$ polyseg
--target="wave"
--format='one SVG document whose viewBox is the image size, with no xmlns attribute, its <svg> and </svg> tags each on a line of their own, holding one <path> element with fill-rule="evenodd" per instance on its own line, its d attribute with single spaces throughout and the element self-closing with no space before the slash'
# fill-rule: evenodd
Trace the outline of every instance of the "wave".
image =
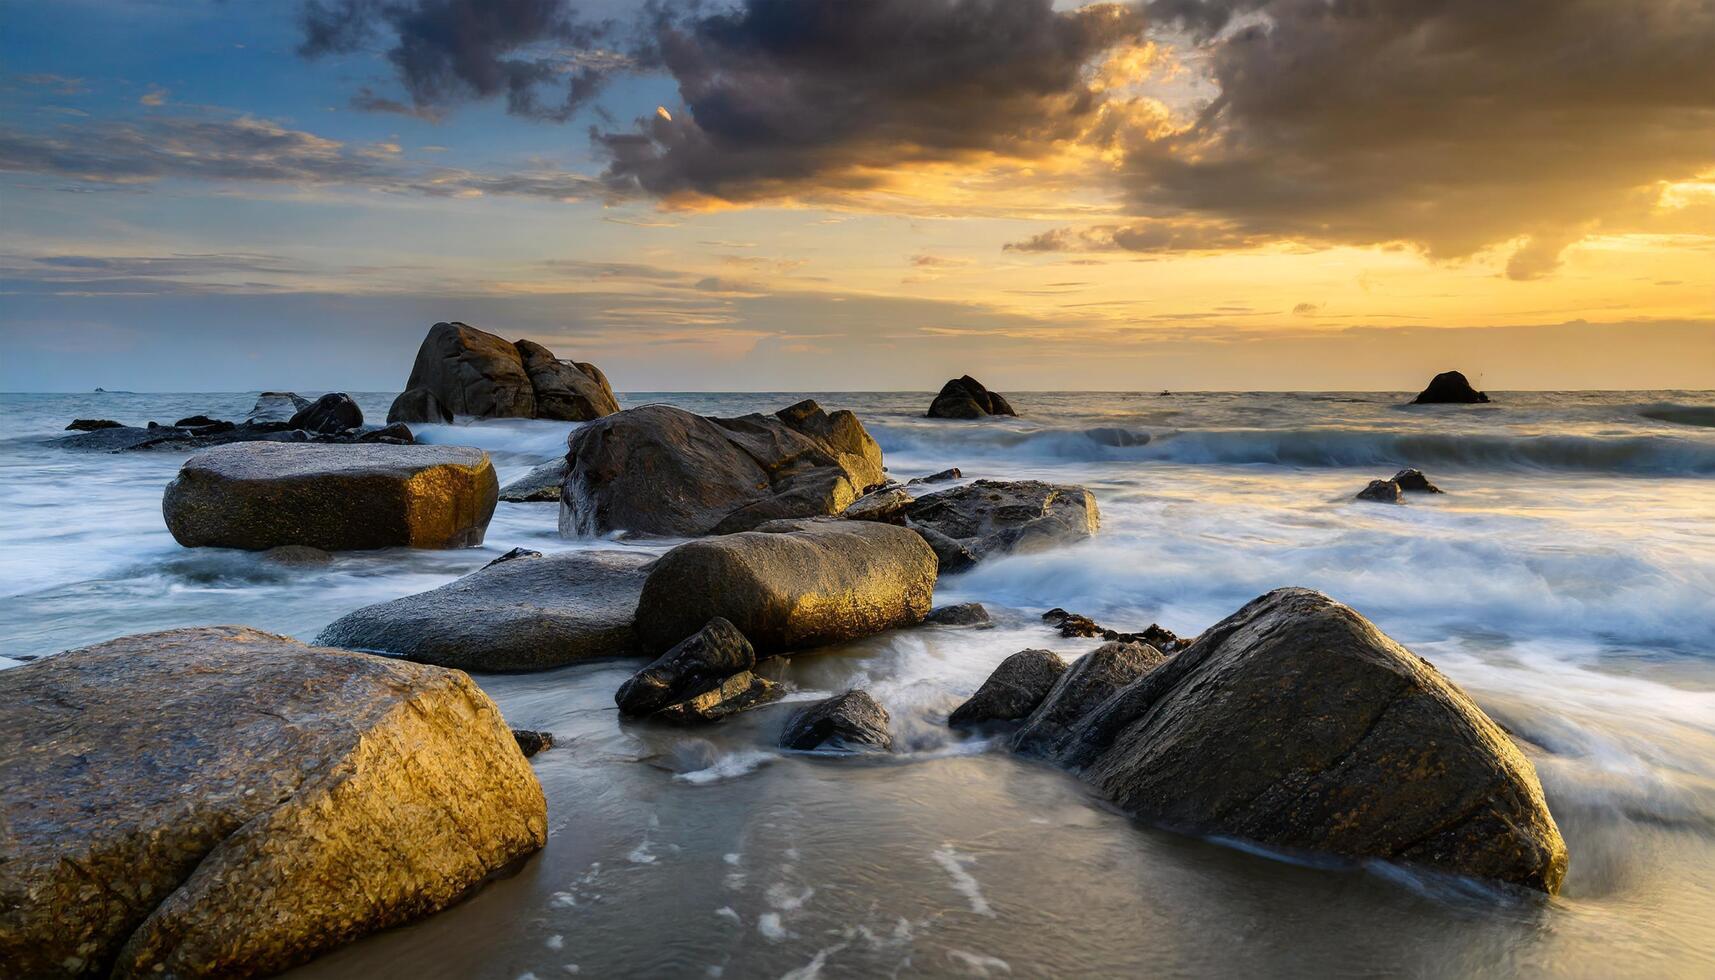
<svg viewBox="0 0 1715 980">
<path fill-rule="evenodd" d="M 1156 433 L 1114 428 L 1025 430 L 990 428 L 981 430 L 877 424 L 870 427 L 886 453 L 924 458 L 929 465 L 971 457 L 1003 456 L 1010 459 L 1041 462 L 1153 461 L 1205 465 L 1264 464 L 1304 467 L 1441 466 L 1559 470 L 1648 475 L 1715 475 L 1715 444 L 1672 436 L 1650 435 L 1623 436 L 1413 433 L 1348 428 L 1175 430 Z"/>
<path fill-rule="evenodd" d="M 1700 427 L 1715 427 L 1715 406 L 1697 405 L 1689 405 L 1667 402 L 1646 405 L 1638 411 L 1638 416 L 1648 419 L 1682 425 Z"/>
</svg>

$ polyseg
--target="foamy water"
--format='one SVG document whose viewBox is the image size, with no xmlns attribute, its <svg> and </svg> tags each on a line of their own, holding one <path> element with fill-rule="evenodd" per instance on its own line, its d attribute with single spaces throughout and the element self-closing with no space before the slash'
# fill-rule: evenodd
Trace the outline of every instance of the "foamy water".
<svg viewBox="0 0 1715 980">
<path fill-rule="evenodd" d="M 1493 406 L 1406 408 L 1404 395 L 1018 394 L 1025 419 L 962 423 L 920 419 L 927 394 L 817 395 L 824 405 L 858 411 L 899 479 L 960 465 L 968 478 L 1035 478 L 1088 485 L 1100 499 L 1104 533 L 1082 546 L 988 563 L 941 582 L 937 602 L 981 600 L 997 617 L 995 630 L 922 629 L 878 636 L 790 661 L 792 701 L 864 685 L 893 712 L 899 752 L 887 760 L 838 760 L 771 749 L 788 703 L 696 733 L 618 721 L 611 699 L 629 664 L 590 664 L 542 674 L 479 678 L 516 726 L 554 730 L 559 745 L 535 761 L 550 800 L 551 845 L 517 874 L 428 922 L 368 939 L 304 968 L 304 976 L 613 976 L 1081 975 L 1711 975 L 1715 958 L 1715 466 L 1715 396 L 1707 392 L 1497 394 Z M 1228 845 L 1168 835 L 1110 812 L 1069 777 L 948 733 L 941 720 L 1004 656 L 1030 645 L 1079 655 L 1094 644 L 1056 638 L 1037 617 L 1059 605 L 1123 629 L 1155 623 L 1191 635 L 1265 590 L 1284 585 L 1314 586 L 1354 606 L 1448 674 L 1530 746 L 1573 862 L 1563 896 L 1549 903 L 1507 901 L 1483 890 L 1379 867 L 1359 871 L 1304 867 Z M 541 550 L 615 545 L 559 539 L 554 504 L 501 504 L 481 550 L 345 554 L 325 567 L 283 568 L 246 553 L 179 549 L 160 522 L 160 492 L 183 458 L 174 454 L 75 454 L 43 444 L 75 416 L 166 422 L 197 412 L 241 418 L 254 395 L 5 395 L 8 506 L 0 509 L 0 655 L 36 656 L 141 630 L 233 621 L 306 638 L 351 608 L 443 584 L 519 544 Z M 508 480 L 562 451 L 569 424 L 502 421 L 421 428 L 424 441 L 484 447 Z M 1449 493 L 1390 508 L 1350 500 L 1365 482 L 1417 465 Z M 800 394 L 627 396 L 717 415 L 781 408 Z M 391 395 L 358 396 L 376 418 Z"/>
</svg>

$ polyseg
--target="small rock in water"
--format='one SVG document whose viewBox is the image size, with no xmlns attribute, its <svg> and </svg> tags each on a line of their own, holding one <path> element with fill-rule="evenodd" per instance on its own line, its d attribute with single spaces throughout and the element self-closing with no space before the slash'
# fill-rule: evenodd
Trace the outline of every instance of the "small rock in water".
<svg viewBox="0 0 1715 980">
<path fill-rule="evenodd" d="M 360 443 L 379 443 L 399 445 L 413 445 L 416 441 L 414 435 L 408 426 L 401 422 L 394 422 L 376 430 L 364 433 L 356 439 Z"/>
<path fill-rule="evenodd" d="M 991 722 L 1019 721 L 1028 717 L 1048 695 L 1067 668 L 1066 662 L 1054 652 L 1040 649 L 1028 649 L 1007 657 L 970 698 L 951 713 L 948 719 L 949 726 L 957 728 L 973 726 Z"/>
<path fill-rule="evenodd" d="M 123 427 L 123 423 L 107 419 L 77 419 L 66 426 L 66 431 L 94 431 L 102 429 Z"/>
<path fill-rule="evenodd" d="M 685 639 L 626 681 L 615 694 L 615 702 L 623 714 L 636 716 L 649 714 L 717 688 L 727 679 L 750 670 L 756 663 L 755 651 L 746 637 L 728 620 L 716 616 L 696 633 Z"/>
<path fill-rule="evenodd" d="M 1017 414 L 1004 397 L 987 389 L 970 375 L 947 381 L 935 398 L 925 416 L 931 418 L 976 419 L 990 415 L 1000 415 L 1013 416 Z"/>
<path fill-rule="evenodd" d="M 855 751 L 873 747 L 885 750 L 891 747 L 890 718 L 885 709 L 864 690 L 853 690 L 832 698 L 816 702 L 794 714 L 788 722 L 780 739 L 781 747 L 804 751 L 825 747 L 838 750 Z"/>
<path fill-rule="evenodd" d="M 292 416 L 290 420 L 291 427 L 315 433 L 334 434 L 363 426 L 363 416 L 361 410 L 349 395 L 342 393 L 327 393 Z"/>
<path fill-rule="evenodd" d="M 512 733 L 520 749 L 525 757 L 529 758 L 552 747 L 554 743 L 552 732 L 523 729 L 512 729 Z"/>
<path fill-rule="evenodd" d="M 521 559 L 544 557 L 542 552 L 521 547 L 515 547 L 506 553 L 487 563 L 483 568 L 488 568 L 506 562 Z"/>
<path fill-rule="evenodd" d="M 535 468 L 522 477 L 509 483 L 501 489 L 499 499 L 508 502 L 557 502 L 561 499 L 568 470 L 567 459 L 563 456 Z"/>
<path fill-rule="evenodd" d="M 1466 403 L 1464 404 L 1488 403 L 1490 400 L 1486 393 L 1475 390 L 1460 371 L 1450 371 L 1436 375 L 1425 389 L 1416 396 L 1412 404 Z"/>
<path fill-rule="evenodd" d="M 712 723 L 746 710 L 777 700 L 783 693 L 777 684 L 748 670 L 729 676 L 716 687 L 661 709 L 653 717 L 666 721 L 682 724 Z"/>
<path fill-rule="evenodd" d="M 221 420 L 214 419 L 203 413 L 178 420 L 173 424 L 177 427 L 197 428 L 220 424 Z"/>
<path fill-rule="evenodd" d="M 1372 480 L 1367 487 L 1356 495 L 1356 499 L 1361 501 L 1403 504 L 1403 498 L 1400 484 L 1390 480 Z"/>
<path fill-rule="evenodd" d="M 914 478 L 907 481 L 907 486 L 921 484 L 930 484 L 948 482 L 962 478 L 962 471 L 956 466 L 930 475 Z"/>
<path fill-rule="evenodd" d="M 988 627 L 993 625 L 986 608 L 976 601 L 958 604 L 936 607 L 923 620 L 927 624 L 949 626 L 967 626 Z"/>
<path fill-rule="evenodd" d="M 922 496 L 905 509 L 905 525 L 922 533 L 928 530 L 953 541 L 975 561 L 993 556 L 1039 552 L 1092 537 L 1100 525 L 1100 514 L 1094 497 L 1085 487 L 1030 481 L 979 480 L 971 484 Z M 963 556 L 954 555 L 953 567 L 948 567 L 946 545 L 925 532 L 924 537 L 942 560 L 941 572 L 955 571 L 964 566 Z"/>
<path fill-rule="evenodd" d="M 433 392 L 427 388 L 419 387 L 409 389 L 399 395 L 390 406 L 387 418 L 389 423 L 396 422 L 427 424 L 451 424 L 454 419 L 453 413 L 444 406 Z"/>
<path fill-rule="evenodd" d="M 1403 492 L 1419 492 L 1435 494 L 1439 494 L 1444 492 L 1430 481 L 1421 470 L 1413 468 L 1401 469 L 1393 478 L 1392 482 L 1396 483 Z"/>
<path fill-rule="evenodd" d="M 1059 630 L 1061 636 L 1069 638 L 1098 638 L 1125 643 L 1146 643 L 1165 653 L 1171 653 L 1190 645 L 1190 641 L 1154 623 L 1140 632 L 1122 632 L 1100 626 L 1088 617 L 1068 612 L 1062 608 L 1056 607 L 1043 614 L 1042 619 Z"/>
</svg>

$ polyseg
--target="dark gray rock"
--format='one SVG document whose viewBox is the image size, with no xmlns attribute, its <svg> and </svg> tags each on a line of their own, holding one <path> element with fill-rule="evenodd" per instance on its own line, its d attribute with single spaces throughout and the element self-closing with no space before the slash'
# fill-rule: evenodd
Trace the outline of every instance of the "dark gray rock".
<svg viewBox="0 0 1715 980">
<path fill-rule="evenodd" d="M 292 416 L 289 422 L 290 427 L 314 433 L 333 434 L 361 427 L 363 423 L 363 416 L 360 408 L 350 396 L 343 393 L 329 393 L 321 396 L 315 401 Z"/>
<path fill-rule="evenodd" d="M 416 441 L 414 435 L 408 426 L 400 422 L 393 422 L 381 428 L 365 432 L 358 436 L 356 441 L 360 443 L 377 443 L 395 445 L 413 445 Z"/>
<path fill-rule="evenodd" d="M 1488 403 L 1490 400 L 1486 393 L 1476 391 L 1461 372 L 1451 371 L 1436 375 L 1425 389 L 1416 396 L 1412 404 L 1473 403 Z"/>
<path fill-rule="evenodd" d="M 953 539 L 931 527 L 923 526 L 914 526 L 910 528 L 920 535 L 936 556 L 939 574 L 952 574 L 970 569 L 978 563 L 978 558 L 965 543 Z"/>
<path fill-rule="evenodd" d="M 460 322 L 435 323 L 421 345 L 405 390 L 413 396 L 405 405 L 395 402 L 401 421 L 433 421 L 434 403 L 454 415 L 481 418 L 514 417 L 584 421 L 617 411 L 614 395 L 604 375 L 592 365 L 560 360 L 546 348 L 529 341 L 512 342 Z M 420 389 L 434 401 L 412 393 Z"/>
<path fill-rule="evenodd" d="M 1050 650 L 1028 649 L 1007 657 L 972 696 L 951 713 L 947 724 L 957 728 L 1020 721 L 1029 717 L 1046 698 L 1067 668 L 1065 661 Z"/>
<path fill-rule="evenodd" d="M 1404 503 L 1400 484 L 1390 480 L 1372 480 L 1365 488 L 1357 494 L 1355 499 L 1362 501 L 1396 504 Z"/>
<path fill-rule="evenodd" d="M 954 467 L 925 476 L 914 478 L 907 481 L 907 486 L 923 484 L 931 484 L 954 481 L 962 478 L 962 472 L 959 468 Z"/>
<path fill-rule="evenodd" d="M 551 351 L 539 344 L 521 339 L 515 343 L 534 391 L 537 418 L 571 421 L 587 421 L 615 413 L 620 410 L 613 392 L 604 374 L 592 364 L 558 360 Z"/>
<path fill-rule="evenodd" d="M 1192 647 L 1132 684 L 1079 726 L 1068 761 L 1090 760 L 1082 775 L 1097 791 L 1132 813 L 1195 832 L 1227 835 L 1285 849 L 1393 860 L 1555 893 L 1567 868 L 1566 850 L 1531 765 L 1506 734 L 1455 686 L 1352 609 L 1308 589 L 1285 589 L 1265 594 L 1205 633 Z"/>
<path fill-rule="evenodd" d="M 1427 478 L 1420 470 L 1413 468 L 1401 469 L 1393 478 L 1392 482 L 1398 485 L 1402 492 L 1417 492 L 1435 494 L 1439 494 L 1444 492 Z"/>
<path fill-rule="evenodd" d="M 732 675 L 749 671 L 756 663 L 755 651 L 743 634 L 726 619 L 717 617 L 627 680 L 615 693 L 615 702 L 622 714 L 637 716 L 650 714 L 715 688 Z"/>
<path fill-rule="evenodd" d="M 113 420 L 101 419 L 77 419 L 66 426 L 66 431 L 88 432 L 114 428 L 123 428 L 124 424 Z"/>
<path fill-rule="evenodd" d="M 562 498 L 560 529 L 566 536 L 596 536 L 619 530 L 679 537 L 747 530 L 774 519 L 838 514 L 860 496 L 863 489 L 885 480 L 880 449 L 851 412 L 826 413 L 813 401 L 804 401 L 769 416 L 752 415 L 731 419 L 705 418 L 670 406 L 654 405 L 623 411 L 580 427 L 569 436 L 569 469 Z"/>
<path fill-rule="evenodd" d="M 933 418 L 976 419 L 991 415 L 1013 416 L 1017 414 L 1004 397 L 987 389 L 972 377 L 966 376 L 948 381 L 934 399 L 925 416 Z"/>
<path fill-rule="evenodd" d="M 523 729 L 511 729 L 512 734 L 525 758 L 530 758 L 537 754 L 550 748 L 554 745 L 552 732 Z"/>
<path fill-rule="evenodd" d="M 292 567 L 310 567 L 331 564 L 334 555 L 321 549 L 298 545 L 287 545 L 272 548 L 262 552 L 262 558 L 272 563 Z"/>
<path fill-rule="evenodd" d="M 178 420 L 174 423 L 174 427 L 189 428 L 201 428 L 223 424 L 221 420 L 215 419 L 203 414 L 199 414 Z"/>
<path fill-rule="evenodd" d="M 1154 647 L 1164 653 L 1172 653 L 1189 645 L 1190 641 L 1156 624 L 1152 624 L 1139 632 L 1123 632 L 1101 626 L 1088 617 L 1056 607 L 1044 613 L 1042 619 L 1057 630 L 1062 637 L 1073 638 L 1098 638 L 1125 643 L 1143 643 Z"/>
<path fill-rule="evenodd" d="M 514 547 L 507 552 L 487 563 L 484 568 L 492 567 L 501 563 L 523 559 L 541 558 L 544 554 L 540 551 L 519 547 Z"/>
<path fill-rule="evenodd" d="M 370 445 L 314 446 L 253 442 L 204 450 L 188 458 L 163 495 L 163 516 L 176 541 L 187 547 L 227 547 L 259 551 L 284 545 L 304 545 L 330 551 L 406 546 L 424 548 L 468 547 L 480 544 L 495 505 L 498 486 L 488 455 L 477 448 Z"/>
<path fill-rule="evenodd" d="M 395 655 L 414 661 L 478 672 L 513 672 L 541 670 L 583 661 L 641 654 L 632 620 L 652 556 L 619 550 L 562 552 L 537 558 L 515 559 L 491 565 L 437 589 L 358 609 L 333 622 L 318 635 L 319 644 Z"/>
<path fill-rule="evenodd" d="M 898 523 L 902 520 L 904 511 L 916 499 L 906 490 L 896 484 L 868 493 L 851 504 L 839 515 L 847 519 L 893 523 Z"/>
<path fill-rule="evenodd" d="M 1082 487 L 1050 484 L 1037 481 L 981 481 L 923 496 L 905 509 L 905 525 L 921 532 L 934 532 L 954 542 L 974 562 L 995 555 L 1038 552 L 1082 540 L 1094 534 L 1100 526 L 1100 514 L 1094 496 Z M 925 537 L 943 560 L 942 572 L 952 572 L 966 566 L 962 554 L 944 554 L 948 545 L 925 533 Z M 956 567 L 948 567 L 949 556 Z"/>
<path fill-rule="evenodd" d="M 931 610 L 924 620 L 925 624 L 962 627 L 988 627 L 993 625 L 986 608 L 976 601 L 959 604 L 937 607 Z"/>
<path fill-rule="evenodd" d="M 712 723 L 741 712 L 779 699 L 784 694 L 779 685 L 750 671 L 744 671 L 725 678 L 716 686 L 658 711 L 652 717 L 659 720 L 680 724 L 701 724 Z"/>
<path fill-rule="evenodd" d="M 1061 744 L 1080 720 L 1117 691 L 1154 669 L 1167 659 L 1161 652 L 1145 644 L 1109 642 L 1074 662 L 1056 682 L 1054 686 L 1013 737 L 1012 748 L 1021 753 L 1054 757 L 1061 749 Z"/>
<path fill-rule="evenodd" d="M 427 388 L 415 387 L 402 392 L 391 404 L 387 417 L 388 423 L 427 424 L 451 424 L 454 420 L 454 413 L 440 402 L 433 391 Z"/>
<path fill-rule="evenodd" d="M 568 470 L 566 457 L 561 457 L 533 469 L 528 473 L 506 485 L 500 490 L 500 500 L 510 502 L 555 502 L 561 499 Z"/>
<path fill-rule="evenodd" d="M 253 407 L 246 417 L 247 423 L 288 423 L 292 417 L 310 405 L 308 400 L 292 392 L 270 392 L 261 392 Z"/>
<path fill-rule="evenodd" d="M 829 750 L 856 751 L 874 748 L 884 750 L 891 748 L 890 718 L 885 709 L 863 690 L 853 690 L 832 698 L 816 702 L 794 713 L 788 721 L 780 739 L 781 747 L 802 751 L 824 748 Z"/>
<path fill-rule="evenodd" d="M 637 608 L 637 629 L 649 651 L 664 651 L 717 617 L 730 621 L 763 655 L 853 639 L 892 628 L 917 625 L 930 609 L 936 572 L 934 555 L 916 534 L 893 525 L 837 520 L 780 522 L 758 530 L 698 540 L 677 547 L 659 559 L 650 574 Z"/>
</svg>

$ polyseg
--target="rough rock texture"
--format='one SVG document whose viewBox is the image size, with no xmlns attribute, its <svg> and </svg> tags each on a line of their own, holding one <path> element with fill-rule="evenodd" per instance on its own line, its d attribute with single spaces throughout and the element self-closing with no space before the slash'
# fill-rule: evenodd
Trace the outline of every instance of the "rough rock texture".
<svg viewBox="0 0 1715 980">
<path fill-rule="evenodd" d="M 112 420 L 102 419 L 76 419 L 65 427 L 66 431 L 77 431 L 81 432 L 98 431 L 103 429 L 120 428 L 124 427 L 123 423 Z"/>
<path fill-rule="evenodd" d="M 1404 502 L 1400 485 L 1393 481 L 1373 480 L 1354 497 L 1361 501 L 1400 504 Z"/>
<path fill-rule="evenodd" d="M 579 428 L 569 436 L 569 466 L 560 515 L 561 532 L 568 536 L 595 536 L 618 530 L 673 536 L 692 536 L 748 530 L 768 520 L 838 514 L 859 497 L 864 489 L 885 480 L 880 449 L 851 412 L 826 413 L 809 399 L 770 415 L 754 414 L 732 419 L 706 418 L 670 406 L 652 405 L 620 412 Z"/>
<path fill-rule="evenodd" d="M 778 684 L 748 671 L 744 671 L 726 678 L 719 685 L 680 702 L 667 706 L 655 714 L 654 718 L 679 724 L 711 723 L 741 712 L 779 699 L 783 693 Z"/>
<path fill-rule="evenodd" d="M 652 556 L 621 550 L 567 552 L 499 561 L 440 588 L 357 609 L 328 625 L 316 640 L 325 645 L 384 652 L 420 662 L 475 671 L 522 671 L 539 670 L 596 658 L 641 654 L 631 622 Z"/>
<path fill-rule="evenodd" d="M 1555 892 L 1567 868 L 1566 848 L 1546 805 L 1533 767 L 1506 735 L 1464 693 L 1353 610 L 1309 589 L 1282 589 L 1264 595 L 1205 633 L 1193 646 L 1130 687 L 1080 726 L 1068 762 L 1089 761 L 1083 777 L 1105 795 L 1128 811 L 1194 831 L 1234 836 L 1277 847 L 1393 860 Z"/>
<path fill-rule="evenodd" d="M 330 433 L 319 433 L 293 428 L 289 421 L 245 422 L 237 425 L 226 420 L 203 426 L 165 426 L 152 422 L 146 427 L 118 425 L 74 434 L 57 440 L 57 445 L 67 450 L 113 452 L 154 450 L 184 452 L 249 442 L 335 444 L 350 444 L 383 439 L 402 445 L 398 430 L 384 435 L 386 428 L 368 431 L 351 429 Z"/>
<path fill-rule="evenodd" d="M 452 411 L 442 404 L 433 391 L 427 388 L 415 387 L 402 392 L 391 404 L 387 417 L 389 423 L 397 422 L 423 424 L 451 424 L 454 419 Z"/>
<path fill-rule="evenodd" d="M 833 750 L 857 751 L 870 748 L 889 749 L 892 743 L 889 713 L 864 690 L 852 690 L 835 697 L 816 702 L 797 711 L 788 721 L 778 743 L 785 748 L 804 751 L 822 748 Z"/>
<path fill-rule="evenodd" d="M 0 673 L 0 962 L 5 976 L 240 977 L 278 973 L 348 940 L 440 910 L 507 864 L 542 847 L 547 835 L 543 792 L 495 706 L 464 674 L 324 649 L 240 627 L 211 627 L 127 637 Z"/>
<path fill-rule="evenodd" d="M 384 427 L 362 433 L 358 436 L 356 441 L 361 444 L 376 443 L 394 445 L 413 445 L 416 441 L 414 435 L 408 426 L 403 423 L 393 422 Z"/>
<path fill-rule="evenodd" d="M 1399 470 L 1391 480 L 1404 492 L 1418 492 L 1434 494 L 1439 494 L 1444 492 L 1427 478 L 1420 470 L 1413 468 Z"/>
<path fill-rule="evenodd" d="M 916 534 L 892 525 L 834 520 L 782 521 L 759 530 L 694 541 L 677 547 L 658 560 L 645 583 L 637 610 L 637 631 L 650 651 L 666 650 L 716 617 L 728 619 L 763 655 L 842 641 L 920 622 L 930 609 L 936 573 L 935 556 Z"/>
<path fill-rule="evenodd" d="M 262 392 L 246 417 L 246 421 L 252 423 L 287 422 L 300 411 L 308 407 L 312 403 L 293 392 Z"/>
<path fill-rule="evenodd" d="M 925 416 L 932 418 L 975 419 L 990 415 L 1000 415 L 1013 416 L 1017 414 L 1006 400 L 997 393 L 991 392 L 973 378 L 968 375 L 948 381 L 934 399 Z"/>
<path fill-rule="evenodd" d="M 932 531 L 952 541 L 975 562 L 994 555 L 1038 552 L 1093 536 L 1100 526 L 1100 513 L 1093 494 L 1081 487 L 1030 481 L 980 481 L 921 497 L 905 509 L 906 526 L 923 531 Z M 949 546 L 925 533 L 925 537 L 943 560 L 942 571 L 956 571 L 966 564 L 960 554 L 942 554 Z"/>
<path fill-rule="evenodd" d="M 360 408 L 349 395 L 342 393 L 329 393 L 321 396 L 314 402 L 294 414 L 289 421 L 289 427 L 315 433 L 332 434 L 361 427 L 363 423 L 363 416 Z"/>
<path fill-rule="evenodd" d="M 1063 659 L 1050 650 L 1028 649 L 1005 658 L 972 696 L 951 713 L 947 723 L 953 727 L 966 727 L 990 723 L 1018 721 L 1029 717 L 1048 695 L 1067 667 Z"/>
<path fill-rule="evenodd" d="M 591 365 L 560 361 L 543 346 L 527 341 L 512 342 L 462 323 L 435 323 L 422 343 L 405 390 L 424 389 L 448 411 L 460 416 L 539 418 L 582 421 L 618 410 L 611 389 L 602 373 Z"/>
<path fill-rule="evenodd" d="M 911 479 L 907 481 L 907 486 L 948 482 L 962 478 L 962 471 L 956 467 L 948 469 L 924 476 Z"/>
<path fill-rule="evenodd" d="M 1109 642 L 1074 662 L 1059 678 L 1049 693 L 1033 711 L 1013 738 L 1012 747 L 1021 753 L 1054 756 L 1077 723 L 1117 691 L 1159 666 L 1167 658 L 1156 649 L 1145 644 Z"/>
<path fill-rule="evenodd" d="M 967 570 L 978 564 L 978 557 L 966 544 L 941 533 L 930 527 L 919 525 L 911 525 L 912 529 L 917 532 L 930 547 L 936 556 L 938 565 L 938 573 L 949 574 Z"/>
<path fill-rule="evenodd" d="M 465 547 L 480 544 L 496 503 L 497 481 L 487 454 L 472 448 L 386 445 L 314 446 L 266 443 L 249 443 L 206 450 L 189 458 L 163 494 L 163 511 L 168 528 L 181 546 L 211 546 L 261 550 L 294 543 L 331 551 L 406 546 L 425 548 Z"/>
<path fill-rule="evenodd" d="M 1087 617 L 1056 607 L 1044 613 L 1042 619 L 1057 630 L 1062 637 L 1073 638 L 1098 638 L 1125 643 L 1145 643 L 1165 653 L 1172 653 L 1189 645 L 1191 640 L 1181 637 L 1157 624 L 1151 624 L 1142 631 L 1132 632 L 1123 632 L 1103 627 Z"/>
<path fill-rule="evenodd" d="M 533 469 L 528 473 L 502 487 L 499 494 L 499 500 L 511 502 L 548 502 L 557 501 L 561 498 L 568 469 L 566 458 L 561 457 Z"/>
<path fill-rule="evenodd" d="M 855 501 L 839 515 L 848 519 L 895 523 L 901 521 L 905 510 L 915 499 L 904 487 L 890 486 L 867 494 Z"/>
<path fill-rule="evenodd" d="M 1436 375 L 1425 389 L 1415 397 L 1412 404 L 1463 403 L 1488 403 L 1490 400 L 1486 393 L 1476 391 L 1461 372 L 1451 371 Z"/>
<path fill-rule="evenodd" d="M 512 734 L 522 753 L 527 759 L 552 747 L 554 743 L 552 732 L 523 729 L 513 729 Z"/>
<path fill-rule="evenodd" d="M 646 715 L 710 690 L 733 675 L 751 670 L 756 664 L 755 650 L 743 634 L 726 619 L 717 617 L 627 680 L 615 693 L 615 702 L 623 715 Z"/>
<path fill-rule="evenodd" d="M 974 626 L 981 627 L 992 626 L 991 618 L 985 607 L 975 601 L 960 604 L 937 607 L 931 610 L 924 620 L 925 624 L 949 626 Z"/>
</svg>

